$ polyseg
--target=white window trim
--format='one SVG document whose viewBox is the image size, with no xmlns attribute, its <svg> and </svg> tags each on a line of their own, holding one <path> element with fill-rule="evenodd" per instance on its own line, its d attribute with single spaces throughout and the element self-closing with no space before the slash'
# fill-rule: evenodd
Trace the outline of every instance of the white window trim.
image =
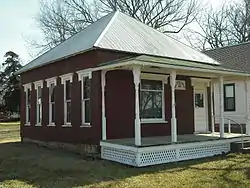
<svg viewBox="0 0 250 188">
<path fill-rule="evenodd" d="M 82 82 L 81 83 L 81 111 L 82 109 L 81 120 L 82 120 L 81 123 L 83 125 L 79 126 L 82 128 L 87 127 L 91 127 L 91 123 L 86 123 L 85 120 L 85 106 L 84 93 L 82 92 L 83 90 L 83 79 L 87 77 L 90 79 L 92 78 L 92 73 L 91 69 L 84 69 L 86 70 L 77 71 L 78 77 L 78 81 Z"/>
<path fill-rule="evenodd" d="M 28 91 L 29 89 L 31 93 L 32 89 L 32 84 L 30 83 L 27 84 L 23 85 L 25 94 L 25 111 L 26 113 L 25 126 L 30 126 L 31 125 L 30 121 L 26 121 L 29 119 L 30 119 L 30 113 L 28 117 L 28 110 L 29 112 L 28 105 Z"/>
<path fill-rule="evenodd" d="M 42 101 L 40 105 L 41 105 L 40 114 L 41 112 L 41 119 L 39 123 L 38 120 L 38 113 L 39 115 L 38 108 L 38 104 L 39 106 L 38 99 L 38 87 L 42 87 L 40 88 L 43 89 L 43 80 L 39 80 L 39 81 L 34 82 L 34 87 L 36 91 L 36 122 L 35 126 L 41 126 L 42 124 L 42 107 L 43 109 L 42 105 Z"/>
<path fill-rule="evenodd" d="M 51 98 L 50 91 L 49 92 L 49 124 L 46 126 L 51 127 L 57 126 L 55 124 L 55 122 L 52 122 L 52 107 Z M 56 86 L 57 84 L 57 77 L 51 77 L 53 78 L 46 79 L 47 87 L 49 90 L 50 90 L 50 85 L 53 84 Z M 55 106 L 55 101 L 54 104 Z"/>
<path fill-rule="evenodd" d="M 162 118 L 152 119 L 143 119 L 142 117 L 141 122 L 143 124 L 148 124 L 163 123 L 167 123 L 169 122 L 165 120 L 166 116 L 165 118 L 165 84 L 169 83 L 168 82 L 168 79 L 169 75 L 155 74 L 147 73 L 143 73 L 141 76 L 141 80 L 155 80 L 162 81 Z M 161 91 L 159 90 L 154 90 L 156 91 Z M 141 91 L 141 87 L 140 85 L 140 89 Z M 149 90 L 152 91 L 154 91 L 153 90 Z"/>
<path fill-rule="evenodd" d="M 69 80 L 71 84 L 73 81 L 73 73 L 67 73 L 69 74 L 65 74 L 60 76 L 61 80 L 61 84 L 65 85 L 64 86 L 64 125 L 63 123 L 62 127 L 72 127 L 71 122 L 67 122 L 67 108 L 66 93 L 66 81 L 68 81 Z M 72 100 L 69 101 L 72 102 Z M 72 103 L 71 104 L 72 106 Z"/>
</svg>

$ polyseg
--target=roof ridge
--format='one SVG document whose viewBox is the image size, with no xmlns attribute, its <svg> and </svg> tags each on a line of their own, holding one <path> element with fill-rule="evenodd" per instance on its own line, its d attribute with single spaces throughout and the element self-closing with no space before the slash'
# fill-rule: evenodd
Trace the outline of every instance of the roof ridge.
<svg viewBox="0 0 250 188">
<path fill-rule="evenodd" d="M 107 15 L 114 14 L 104 29 L 97 39 L 93 46 L 94 47 L 98 46 L 98 44 L 101 40 L 112 24 L 114 20 L 117 16 L 119 12 L 120 11 L 117 11 L 113 12 Z"/>
</svg>

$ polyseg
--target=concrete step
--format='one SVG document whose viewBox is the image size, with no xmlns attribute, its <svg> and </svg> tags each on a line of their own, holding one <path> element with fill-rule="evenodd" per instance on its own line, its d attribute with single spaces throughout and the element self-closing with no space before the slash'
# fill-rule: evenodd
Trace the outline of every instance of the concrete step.
<svg viewBox="0 0 250 188">
<path fill-rule="evenodd" d="M 242 143 L 240 142 L 234 142 L 232 143 L 231 144 L 231 151 L 234 152 L 241 152 Z M 250 147 L 250 141 L 243 141 L 243 148 L 247 148 Z"/>
<path fill-rule="evenodd" d="M 241 150 L 243 154 L 250 154 L 250 147 L 246 147 Z"/>
</svg>

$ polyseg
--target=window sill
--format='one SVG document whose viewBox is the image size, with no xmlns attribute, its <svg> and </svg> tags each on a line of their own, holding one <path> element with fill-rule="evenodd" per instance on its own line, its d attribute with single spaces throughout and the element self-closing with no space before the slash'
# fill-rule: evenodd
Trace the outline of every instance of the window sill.
<svg viewBox="0 0 250 188">
<path fill-rule="evenodd" d="M 50 127 L 54 127 L 57 126 L 53 123 L 51 123 L 46 126 Z"/>
<path fill-rule="evenodd" d="M 83 124 L 79 127 L 82 128 L 90 128 L 93 127 L 89 124 Z"/>
<path fill-rule="evenodd" d="M 41 123 L 39 123 L 34 125 L 37 127 L 43 126 L 41 124 Z"/>
<path fill-rule="evenodd" d="M 69 127 L 69 128 L 73 126 L 70 124 L 66 124 L 61 126 L 67 128 L 65 127 Z"/>
<path fill-rule="evenodd" d="M 161 124 L 168 123 L 168 121 L 162 120 L 157 120 L 153 121 L 152 119 L 152 121 L 148 121 L 144 120 L 145 121 L 141 121 L 141 124 Z"/>
<path fill-rule="evenodd" d="M 25 123 L 24 126 L 31 126 L 31 124 L 29 123 Z"/>
</svg>

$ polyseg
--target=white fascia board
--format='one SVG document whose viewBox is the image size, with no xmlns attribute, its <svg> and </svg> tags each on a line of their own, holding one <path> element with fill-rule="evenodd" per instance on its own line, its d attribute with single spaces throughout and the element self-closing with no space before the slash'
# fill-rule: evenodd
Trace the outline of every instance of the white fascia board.
<svg viewBox="0 0 250 188">
<path fill-rule="evenodd" d="M 135 60 L 124 61 L 119 63 L 119 62 L 110 65 L 106 65 L 99 67 L 94 68 L 91 70 L 95 71 L 107 69 L 113 69 L 119 67 L 131 65 L 151 66 L 162 68 L 172 69 L 179 70 L 191 71 L 198 72 L 207 73 L 211 73 L 218 74 L 222 76 L 224 75 L 227 76 L 231 75 L 240 76 L 250 76 L 250 73 L 244 73 L 228 71 L 217 70 L 200 68 L 190 67 L 183 66 L 179 66 L 164 64 L 148 62 L 141 60 L 133 59 Z"/>
</svg>

